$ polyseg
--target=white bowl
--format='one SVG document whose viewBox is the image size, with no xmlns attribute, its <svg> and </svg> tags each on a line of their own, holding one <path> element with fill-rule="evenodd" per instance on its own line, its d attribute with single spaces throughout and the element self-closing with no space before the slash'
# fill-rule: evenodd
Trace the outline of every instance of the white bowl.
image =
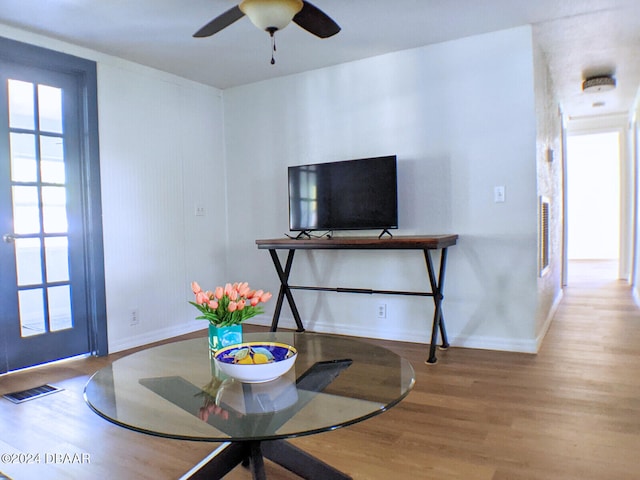
<svg viewBox="0 0 640 480">
<path fill-rule="evenodd" d="M 217 368 L 223 373 L 241 382 L 248 383 L 259 383 L 271 381 L 283 375 L 292 368 L 297 357 L 297 350 L 290 345 L 274 342 L 247 342 L 233 345 L 217 350 L 214 357 Z"/>
</svg>

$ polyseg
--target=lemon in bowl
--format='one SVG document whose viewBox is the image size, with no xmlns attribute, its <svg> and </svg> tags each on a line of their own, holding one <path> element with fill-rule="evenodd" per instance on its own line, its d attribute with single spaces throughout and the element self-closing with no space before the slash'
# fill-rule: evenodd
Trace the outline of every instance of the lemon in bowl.
<svg viewBox="0 0 640 480">
<path fill-rule="evenodd" d="M 260 383 L 275 380 L 290 370 L 293 366 L 297 357 L 297 350 L 292 346 L 283 343 L 273 342 L 246 342 L 238 344 L 231 345 L 216 351 L 214 358 L 217 368 L 223 373 L 241 382 L 248 383 Z"/>
</svg>

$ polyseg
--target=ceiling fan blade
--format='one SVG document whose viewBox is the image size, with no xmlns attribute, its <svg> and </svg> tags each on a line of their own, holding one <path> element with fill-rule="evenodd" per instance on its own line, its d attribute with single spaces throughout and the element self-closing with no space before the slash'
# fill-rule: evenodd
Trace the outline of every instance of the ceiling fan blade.
<svg viewBox="0 0 640 480">
<path fill-rule="evenodd" d="M 212 20 L 196 32 L 193 36 L 197 38 L 206 37 L 210 36 L 216 33 L 230 25 L 244 16 L 244 14 L 237 5 Z"/>
<path fill-rule="evenodd" d="M 293 17 L 293 21 L 301 27 L 311 33 L 321 38 L 327 38 L 336 34 L 341 30 L 340 26 L 326 14 L 316 7 L 307 1 L 303 1 L 303 6 L 300 12 L 299 12 Z"/>
</svg>

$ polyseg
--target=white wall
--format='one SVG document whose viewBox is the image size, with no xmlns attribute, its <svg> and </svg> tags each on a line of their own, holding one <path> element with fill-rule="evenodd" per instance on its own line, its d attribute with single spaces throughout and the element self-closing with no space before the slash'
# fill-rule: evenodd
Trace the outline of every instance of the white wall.
<svg viewBox="0 0 640 480">
<path fill-rule="evenodd" d="M 267 252 L 256 250 L 255 238 L 281 237 L 287 229 L 286 166 L 396 153 L 399 159 L 400 234 L 460 233 L 460 243 L 451 249 L 445 292 L 445 319 L 453 345 L 525 351 L 536 351 L 536 317 L 540 316 L 536 288 L 536 116 L 532 38 L 531 28 L 523 27 L 392 54 L 227 90 L 223 92 L 95 52 L 7 27 L 0 27 L 2 35 L 98 61 L 100 135 L 109 344 L 112 352 L 202 327 L 187 304 L 189 282 L 194 279 L 206 286 L 239 279 L 277 293 L 278 283 Z M 307 328 L 357 335 L 427 342 L 432 309 L 430 299 L 402 297 L 296 292 Z M 299 252 L 292 280 L 298 283 L 390 289 L 427 290 L 424 260 L 418 252 L 315 252 Z M 493 203 L 493 187 L 506 185 L 506 203 Z M 375 305 L 388 303 L 388 320 L 375 319 Z M 138 309 L 140 325 L 129 327 L 129 314 Z M 193 216 L 195 205 L 205 206 L 206 217 Z M 258 321 L 268 323 L 274 301 Z M 282 325 L 293 325 L 287 306 Z"/>
<path fill-rule="evenodd" d="M 278 283 L 267 252 L 255 249 L 256 238 L 282 237 L 288 228 L 286 166 L 389 154 L 399 155 L 399 234 L 459 233 L 460 243 L 451 249 L 445 292 L 445 317 L 452 344 L 534 352 L 537 310 L 536 274 L 536 118 L 531 27 L 523 27 L 387 55 L 224 91 L 227 163 L 229 172 L 229 256 L 234 259 L 229 271 L 255 285 L 277 291 Z M 298 305 L 308 329 L 427 343 L 432 309 L 429 300 L 418 298 L 297 292 Z M 314 252 L 298 252 L 291 283 L 395 289 L 426 290 L 427 280 L 423 257 L 417 252 Z M 493 203 L 493 187 L 506 185 L 506 203 Z M 388 320 L 375 319 L 375 305 L 388 303 Z M 285 306 L 281 325 L 294 325 L 289 311 Z"/>
<path fill-rule="evenodd" d="M 226 280 L 227 236 L 226 221 L 223 105 L 220 90 L 59 41 L 0 25 L 0 35 L 96 61 L 98 65 L 98 99 L 108 336 L 110 352 L 151 342 L 206 327 L 205 322 L 193 320 L 197 311 L 186 303 L 192 296 L 189 285 L 193 279 L 208 285 Z M 196 204 L 205 207 L 206 216 L 197 218 L 194 214 Z M 130 326 L 130 316 L 133 310 L 137 310 L 139 325 Z"/>
<path fill-rule="evenodd" d="M 554 91 L 554 87 L 547 64 L 541 49 L 535 40 L 536 36 L 534 29 L 534 82 L 536 105 L 536 120 L 537 126 L 536 151 L 537 191 L 539 197 L 549 201 L 549 266 L 543 269 L 538 257 L 538 278 L 537 282 L 538 304 L 535 327 L 535 336 L 538 347 L 540 346 L 562 296 L 563 236 L 563 151 L 564 153 L 562 118 Z M 539 255 L 541 247 L 540 238 L 540 230 L 536 251 Z M 538 222 L 540 217 L 538 212 Z"/>
<path fill-rule="evenodd" d="M 177 335 L 206 326 L 202 321 L 192 321 L 197 312 L 186 303 L 192 296 L 189 285 L 193 279 L 206 284 L 221 283 L 226 277 L 226 217 L 222 103 L 220 92 L 212 88 L 169 77 L 152 70 L 132 68 L 128 65 L 99 63 L 98 77 L 105 268 L 110 351 L 118 350 Z M 130 316 L 134 309 L 139 316 L 140 325 L 130 326 Z M 205 216 L 195 216 L 196 205 L 205 208 Z"/>
<path fill-rule="evenodd" d="M 640 222 L 638 217 L 639 213 L 640 199 L 639 200 L 640 190 L 640 125 L 637 120 L 640 115 L 640 88 L 635 99 L 634 107 L 631 111 L 629 116 L 628 131 L 628 141 L 627 146 L 630 158 L 630 162 L 633 167 L 631 177 L 633 187 L 630 189 L 632 201 L 632 243 L 631 247 L 632 255 L 632 263 L 630 271 L 630 279 L 632 286 L 633 295 L 636 303 L 640 304 L 640 286 L 638 281 L 640 270 Z"/>
</svg>

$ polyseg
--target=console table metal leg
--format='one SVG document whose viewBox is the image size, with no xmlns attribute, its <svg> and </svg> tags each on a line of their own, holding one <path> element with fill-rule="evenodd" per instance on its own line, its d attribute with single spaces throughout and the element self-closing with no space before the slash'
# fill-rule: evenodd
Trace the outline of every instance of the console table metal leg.
<svg viewBox="0 0 640 480">
<path fill-rule="evenodd" d="M 435 353 L 438 338 L 438 332 L 440 332 L 442 339 L 442 348 L 445 349 L 449 347 L 442 310 L 442 305 L 445 273 L 446 269 L 447 252 L 447 248 L 441 249 L 440 265 L 438 278 L 436 281 L 433 264 L 429 250 L 425 249 L 424 254 L 433 296 L 434 306 L 434 312 L 430 344 L 429 355 L 426 363 L 434 364 L 438 361 Z"/>
<path fill-rule="evenodd" d="M 443 248 L 441 251 L 441 257 L 439 270 L 438 287 L 440 301 L 438 306 L 440 311 L 440 316 L 439 325 L 442 342 L 441 348 L 446 349 L 450 346 L 448 340 L 447 336 L 446 331 L 442 309 L 442 303 L 443 297 L 445 276 L 447 259 L 447 248 Z"/>
<path fill-rule="evenodd" d="M 270 249 L 269 251 L 280 282 L 281 283 L 272 321 L 271 331 L 276 332 L 284 298 L 286 297 L 295 320 L 298 332 L 302 332 L 305 330 L 288 283 L 288 279 L 291 271 L 295 250 L 289 250 L 284 270 L 283 269 L 275 249 Z"/>
</svg>

